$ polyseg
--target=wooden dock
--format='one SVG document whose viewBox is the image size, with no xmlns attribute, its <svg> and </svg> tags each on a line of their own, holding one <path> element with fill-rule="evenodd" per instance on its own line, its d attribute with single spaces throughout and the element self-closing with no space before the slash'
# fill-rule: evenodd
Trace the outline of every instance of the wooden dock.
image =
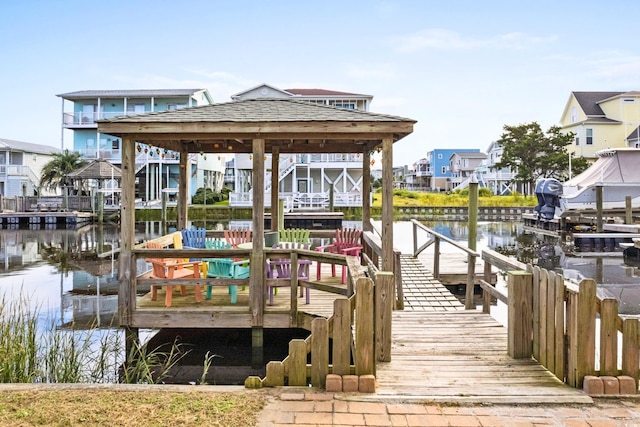
<svg viewBox="0 0 640 427">
<path fill-rule="evenodd" d="M 392 358 L 390 363 L 377 363 L 377 393 L 369 397 L 357 397 L 367 399 L 396 399 L 403 402 L 414 401 L 475 403 L 591 403 L 592 399 L 581 391 L 564 384 L 532 358 L 514 359 L 507 355 L 507 329 L 489 315 L 475 310 L 466 310 L 444 286 L 436 281 L 426 269 L 403 256 L 402 267 L 405 310 L 393 312 L 392 337 Z"/>
<path fill-rule="evenodd" d="M 89 223 L 93 220 L 94 215 L 90 213 L 78 212 L 71 212 L 52 211 L 48 212 L 4 212 L 0 213 L 0 228 L 5 229 L 54 229 L 59 228 L 74 229 Z"/>
</svg>

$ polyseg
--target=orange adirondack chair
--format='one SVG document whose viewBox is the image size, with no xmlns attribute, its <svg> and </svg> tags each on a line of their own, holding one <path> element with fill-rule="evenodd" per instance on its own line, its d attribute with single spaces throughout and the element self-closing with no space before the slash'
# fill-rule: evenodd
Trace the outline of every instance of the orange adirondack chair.
<svg viewBox="0 0 640 427">
<path fill-rule="evenodd" d="M 316 248 L 319 252 L 326 252 L 354 256 L 359 257 L 362 249 L 361 238 L 361 231 L 356 229 L 346 228 L 336 229 L 333 245 L 320 246 Z M 346 266 L 342 266 L 342 284 L 346 284 Z M 321 263 L 317 262 L 317 279 L 321 280 Z M 331 264 L 332 277 L 336 277 L 335 264 Z"/>
<path fill-rule="evenodd" d="M 199 261 L 182 262 L 178 259 L 166 258 L 147 258 L 146 261 L 152 264 L 153 271 L 150 277 L 157 279 L 169 279 L 196 278 L 200 278 L 200 270 Z M 173 289 L 174 285 L 166 284 L 165 306 L 170 307 L 172 303 Z M 195 285 L 195 296 L 196 302 L 202 302 L 201 284 Z M 160 286 L 151 285 L 151 297 L 152 301 L 157 300 L 157 291 Z M 148 248 L 161 249 L 162 247 L 159 243 L 151 242 L 147 242 L 146 247 Z M 181 295 L 186 295 L 186 286 L 180 285 Z"/>
</svg>

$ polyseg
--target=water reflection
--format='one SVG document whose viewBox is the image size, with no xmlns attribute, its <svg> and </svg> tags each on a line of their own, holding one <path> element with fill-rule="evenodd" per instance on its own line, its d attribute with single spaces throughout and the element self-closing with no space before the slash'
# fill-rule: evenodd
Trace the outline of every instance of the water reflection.
<svg viewBox="0 0 640 427">
<path fill-rule="evenodd" d="M 0 230 L 0 293 L 16 295 L 21 290 L 33 298 L 34 303 L 43 308 L 46 316 L 56 319 L 59 327 L 83 327 L 96 326 L 109 329 L 114 323 L 117 310 L 117 252 L 120 243 L 119 227 L 111 225 L 88 225 L 77 230 Z M 640 291 L 635 291 L 640 275 L 638 266 L 626 265 L 621 256 L 581 254 L 560 242 L 525 232 L 520 222 L 486 222 L 478 224 L 478 249 L 490 248 L 528 263 L 561 273 L 567 278 L 576 282 L 584 278 L 593 278 L 599 285 L 600 292 L 607 292 L 620 300 L 620 312 L 640 314 Z M 424 222 L 428 226 L 454 240 L 466 242 L 468 238 L 467 224 L 463 222 Z M 399 222 L 394 225 L 395 246 L 405 253 L 412 253 L 411 222 Z M 137 223 L 135 241 L 140 242 L 160 236 L 164 231 L 160 222 Z M 201 223 L 192 225 L 214 229 L 222 229 L 233 224 L 217 222 Z M 443 245 L 440 250 L 447 251 L 449 245 Z M 144 260 L 138 270 L 144 270 Z M 175 226 L 165 231 L 175 231 Z"/>
</svg>

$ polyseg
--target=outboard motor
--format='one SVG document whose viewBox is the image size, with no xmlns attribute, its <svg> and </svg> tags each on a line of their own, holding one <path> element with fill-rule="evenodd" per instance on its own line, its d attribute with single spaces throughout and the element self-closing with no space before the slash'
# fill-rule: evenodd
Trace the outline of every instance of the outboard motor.
<svg viewBox="0 0 640 427">
<path fill-rule="evenodd" d="M 547 221 L 554 219 L 556 207 L 560 207 L 560 197 L 563 193 L 563 186 L 558 180 L 551 178 L 543 180 L 541 191 L 542 199 L 543 203 L 540 207 L 539 213 L 539 217 Z M 540 203 L 540 198 L 538 195 L 538 185 L 536 185 L 536 194 Z"/>
<path fill-rule="evenodd" d="M 534 211 L 538 213 L 538 220 L 540 217 L 540 212 L 542 208 L 544 205 L 544 197 L 542 193 L 543 188 L 545 183 L 547 179 L 545 178 L 541 178 L 537 180 L 535 190 L 535 194 L 537 198 L 538 204 L 534 207 Z"/>
</svg>

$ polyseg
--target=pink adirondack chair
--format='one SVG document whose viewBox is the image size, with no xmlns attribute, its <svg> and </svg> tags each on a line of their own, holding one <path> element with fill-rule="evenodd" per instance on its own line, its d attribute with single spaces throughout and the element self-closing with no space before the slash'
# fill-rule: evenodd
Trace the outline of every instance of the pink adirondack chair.
<svg viewBox="0 0 640 427">
<path fill-rule="evenodd" d="M 237 249 L 239 244 L 251 242 L 252 234 L 251 230 L 247 229 L 232 229 L 228 230 L 224 230 L 224 235 L 226 242 L 230 245 L 232 249 Z"/>
<path fill-rule="evenodd" d="M 359 257 L 362 249 L 361 238 L 361 231 L 356 229 L 346 228 L 336 229 L 333 245 L 320 246 L 315 249 L 321 252 L 328 252 Z M 346 266 L 342 266 L 342 284 L 346 284 Z M 321 280 L 321 263 L 317 262 L 317 279 Z M 336 277 L 335 264 L 331 264 L 332 277 Z"/>
</svg>

